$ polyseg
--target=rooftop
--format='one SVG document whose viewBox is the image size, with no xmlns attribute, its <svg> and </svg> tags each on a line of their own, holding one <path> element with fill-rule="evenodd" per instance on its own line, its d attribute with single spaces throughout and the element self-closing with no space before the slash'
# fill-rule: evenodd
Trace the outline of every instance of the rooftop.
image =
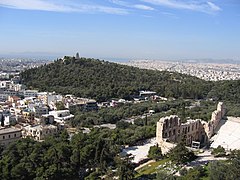
<svg viewBox="0 0 240 180">
<path fill-rule="evenodd" d="M 21 131 L 21 129 L 18 129 L 13 127 L 10 127 L 6 128 L 1 128 L 0 130 L 0 134 L 5 134 L 17 132 Z"/>
<path fill-rule="evenodd" d="M 71 112 L 68 110 L 57 110 L 55 111 L 50 111 L 49 114 L 56 113 L 60 113 Z"/>
<path fill-rule="evenodd" d="M 44 126 L 40 125 L 37 125 L 33 126 L 28 126 L 27 128 L 36 130 L 49 129 L 53 129 L 58 128 L 56 126 L 52 125 L 46 125 Z"/>
</svg>

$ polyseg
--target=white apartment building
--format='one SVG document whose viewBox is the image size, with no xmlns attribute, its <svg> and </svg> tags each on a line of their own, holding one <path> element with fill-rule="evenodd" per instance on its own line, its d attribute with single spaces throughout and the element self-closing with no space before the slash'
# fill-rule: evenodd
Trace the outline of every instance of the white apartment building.
<svg viewBox="0 0 240 180">
<path fill-rule="evenodd" d="M 4 88 L 9 89 L 11 82 L 12 81 L 0 81 L 0 88 Z"/>
<path fill-rule="evenodd" d="M 68 110 L 59 110 L 57 111 L 49 111 L 49 114 L 54 116 L 54 120 L 57 122 L 63 123 L 64 122 L 72 119 L 73 117 L 74 119 L 74 115 L 70 114 L 70 111 Z"/>
</svg>

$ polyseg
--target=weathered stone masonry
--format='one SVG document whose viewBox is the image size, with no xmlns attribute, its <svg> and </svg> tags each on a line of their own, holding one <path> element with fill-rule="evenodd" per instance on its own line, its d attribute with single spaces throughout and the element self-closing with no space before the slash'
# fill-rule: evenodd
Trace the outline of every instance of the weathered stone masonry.
<svg viewBox="0 0 240 180">
<path fill-rule="evenodd" d="M 162 118 L 157 122 L 156 139 L 159 145 L 163 142 L 167 141 L 172 142 L 178 142 L 181 138 L 185 138 L 186 139 L 186 143 L 187 145 L 191 145 L 193 141 L 197 141 L 201 143 L 201 144 L 205 144 L 214 133 L 215 130 L 219 122 L 223 117 L 225 114 L 226 110 L 224 104 L 220 101 L 217 106 L 217 110 L 215 110 L 212 114 L 211 120 L 208 122 L 203 121 L 199 119 L 195 120 L 187 120 L 187 122 L 186 123 L 182 123 L 180 118 L 178 116 L 174 115 Z"/>
</svg>

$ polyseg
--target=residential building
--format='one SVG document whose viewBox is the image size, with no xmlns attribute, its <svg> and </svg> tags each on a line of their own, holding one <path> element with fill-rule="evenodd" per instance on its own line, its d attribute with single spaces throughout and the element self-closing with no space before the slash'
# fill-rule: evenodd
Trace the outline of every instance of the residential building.
<svg viewBox="0 0 240 180">
<path fill-rule="evenodd" d="M 65 107 L 69 109 L 82 110 L 87 111 L 98 110 L 98 105 L 96 101 L 97 100 L 92 99 L 82 98 L 75 98 L 71 95 L 66 95 L 64 101 L 65 99 L 65 105 L 66 103 Z"/>
<path fill-rule="evenodd" d="M 90 100 L 86 102 L 84 106 L 84 110 L 88 111 L 97 110 L 98 110 L 98 106 L 96 101 L 94 100 Z"/>
<path fill-rule="evenodd" d="M 7 115 L 6 117 L 5 115 L 4 124 L 6 126 L 15 125 L 17 123 L 17 119 L 15 115 Z"/>
<path fill-rule="evenodd" d="M 26 127 L 24 127 L 23 135 L 25 138 L 28 137 L 33 138 L 35 140 L 40 141 L 45 139 L 45 137 L 59 133 L 58 132 L 58 127 L 50 124 L 51 125 L 36 125 L 32 126 L 30 125 Z"/>
<path fill-rule="evenodd" d="M 36 90 L 26 90 L 24 91 L 24 95 L 25 99 L 27 97 L 37 97 L 37 95 L 38 91 Z"/>
<path fill-rule="evenodd" d="M 34 112 L 29 110 L 30 109 L 24 109 L 22 112 L 23 117 L 25 120 L 32 121 L 34 120 L 35 114 Z"/>
<path fill-rule="evenodd" d="M 1 128 L 0 131 L 0 144 L 4 145 L 5 146 L 21 138 L 22 136 L 22 131 L 23 130 L 12 127 L 9 127 L 5 128 Z"/>
<path fill-rule="evenodd" d="M 16 103 L 17 101 L 21 100 L 21 98 L 17 96 L 8 96 L 8 101 L 12 103 Z"/>
<path fill-rule="evenodd" d="M 37 105 L 33 106 L 33 112 L 35 113 L 35 117 L 40 117 L 45 114 L 48 114 L 49 110 L 48 112 L 48 107 L 43 105 Z"/>
<path fill-rule="evenodd" d="M 0 88 L 2 88 L 9 89 L 11 82 L 12 81 L 0 81 Z"/>
<path fill-rule="evenodd" d="M 44 125 L 49 124 L 53 124 L 54 122 L 54 116 L 53 115 L 45 114 L 43 115 L 42 115 L 40 119 L 41 119 L 41 124 Z"/>
<path fill-rule="evenodd" d="M 54 116 L 54 120 L 57 122 L 64 123 L 64 122 L 72 119 L 73 117 L 74 119 L 74 115 L 70 114 L 70 111 L 68 110 L 59 110 L 57 111 L 49 111 L 49 114 Z"/>
<path fill-rule="evenodd" d="M 139 94 L 140 97 L 144 98 L 148 98 L 152 96 L 156 95 L 156 92 L 152 91 L 140 91 Z"/>
</svg>

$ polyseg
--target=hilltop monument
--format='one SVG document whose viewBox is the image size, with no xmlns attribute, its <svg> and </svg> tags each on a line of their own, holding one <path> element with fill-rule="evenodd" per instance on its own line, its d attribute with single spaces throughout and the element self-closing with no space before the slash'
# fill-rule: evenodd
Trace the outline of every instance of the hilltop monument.
<svg viewBox="0 0 240 180">
<path fill-rule="evenodd" d="M 76 59 L 80 59 L 80 56 L 78 52 L 76 54 Z"/>
</svg>

